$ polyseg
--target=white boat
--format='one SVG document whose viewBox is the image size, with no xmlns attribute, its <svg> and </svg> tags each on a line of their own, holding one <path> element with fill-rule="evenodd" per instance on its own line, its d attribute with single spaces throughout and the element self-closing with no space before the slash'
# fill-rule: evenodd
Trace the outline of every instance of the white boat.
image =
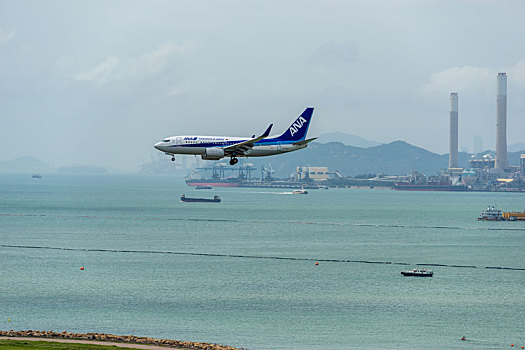
<svg viewBox="0 0 525 350">
<path fill-rule="evenodd" d="M 412 270 L 401 271 L 401 274 L 404 276 L 424 277 L 432 277 L 433 275 L 433 271 L 428 269 L 422 268 L 423 269 L 417 268 L 416 268 Z"/>
<path fill-rule="evenodd" d="M 503 220 L 502 212 L 494 206 L 490 206 L 486 209 L 482 210 L 480 215 L 477 220 L 495 221 L 499 221 Z"/>
<path fill-rule="evenodd" d="M 294 191 L 291 193 L 296 194 L 308 194 L 308 191 L 303 188 L 299 189 L 292 190 Z"/>
</svg>

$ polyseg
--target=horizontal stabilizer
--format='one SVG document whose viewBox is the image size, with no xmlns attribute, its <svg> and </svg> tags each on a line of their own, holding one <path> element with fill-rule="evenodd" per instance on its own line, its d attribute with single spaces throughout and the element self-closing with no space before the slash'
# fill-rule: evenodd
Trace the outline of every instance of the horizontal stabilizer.
<svg viewBox="0 0 525 350">
<path fill-rule="evenodd" d="M 304 145 L 309 143 L 317 139 L 317 137 L 313 138 L 312 138 L 305 140 L 297 142 L 294 142 L 293 145 L 298 146 Z"/>
</svg>

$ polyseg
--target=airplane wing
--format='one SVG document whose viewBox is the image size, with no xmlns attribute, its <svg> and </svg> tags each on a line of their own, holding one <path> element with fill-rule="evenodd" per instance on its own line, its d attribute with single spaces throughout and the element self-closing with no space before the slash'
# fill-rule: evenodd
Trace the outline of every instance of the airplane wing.
<svg viewBox="0 0 525 350">
<path fill-rule="evenodd" d="M 305 140 L 297 142 L 294 142 L 293 145 L 295 146 L 299 146 L 307 144 L 317 139 L 317 137 L 313 138 L 312 138 Z"/>
<path fill-rule="evenodd" d="M 244 155 L 247 152 L 253 147 L 255 143 L 267 137 L 268 136 L 273 125 L 274 124 L 270 124 L 270 125 L 265 132 L 261 135 L 255 138 L 250 139 L 233 145 L 228 146 L 223 148 L 225 153 L 228 154 Z"/>
</svg>

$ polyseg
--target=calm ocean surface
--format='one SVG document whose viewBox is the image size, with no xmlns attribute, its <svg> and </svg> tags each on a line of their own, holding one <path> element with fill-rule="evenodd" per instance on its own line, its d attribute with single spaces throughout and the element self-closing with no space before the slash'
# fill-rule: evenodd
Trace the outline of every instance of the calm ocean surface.
<svg viewBox="0 0 525 350">
<path fill-rule="evenodd" d="M 477 222 L 479 211 L 492 203 L 505 210 L 525 210 L 525 194 L 409 192 L 349 189 L 311 190 L 309 195 L 291 195 L 282 190 L 240 188 L 195 191 L 178 178 L 136 176 L 79 176 L 49 175 L 40 180 L 24 175 L 0 175 L 0 329 L 24 329 L 125 334 L 217 343 L 253 349 L 498 349 L 525 345 L 525 222 Z M 417 264 L 441 264 L 449 266 L 433 266 L 434 278 L 403 278 L 399 271 Z M 183 191 L 188 196 L 222 196 L 221 204 L 181 203 L 178 198 Z M 504 267 L 513 269 L 489 269 L 485 267 Z M 459 341 L 463 335 L 471 341 Z"/>
</svg>

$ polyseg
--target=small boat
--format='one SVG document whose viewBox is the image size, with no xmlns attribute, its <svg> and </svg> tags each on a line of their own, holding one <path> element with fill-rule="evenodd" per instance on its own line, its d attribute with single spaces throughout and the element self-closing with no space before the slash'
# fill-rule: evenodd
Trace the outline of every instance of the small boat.
<svg viewBox="0 0 525 350">
<path fill-rule="evenodd" d="M 196 189 L 212 189 L 212 187 L 208 185 L 199 185 L 194 188 Z"/>
<path fill-rule="evenodd" d="M 480 215 L 477 220 L 492 221 L 499 221 L 503 220 L 502 211 L 498 209 L 494 206 L 490 206 L 486 209 L 482 210 Z"/>
<path fill-rule="evenodd" d="M 41 179 L 42 177 L 42 176 L 38 174 L 36 174 L 32 175 L 32 178 L 35 179 Z"/>
<path fill-rule="evenodd" d="M 434 271 L 423 268 L 421 270 L 420 268 L 416 268 L 412 270 L 409 270 L 401 271 L 401 274 L 404 276 L 427 277 L 431 277 L 433 276 L 433 272 Z"/>
<path fill-rule="evenodd" d="M 296 194 L 308 194 L 308 191 L 303 188 L 305 187 L 300 188 L 302 189 L 297 189 L 293 190 L 293 192 L 291 193 Z"/>
<path fill-rule="evenodd" d="M 184 202 L 195 202 L 214 203 L 218 203 L 222 201 L 218 195 L 215 195 L 212 199 L 208 198 L 194 198 L 186 197 L 185 194 L 182 194 L 181 197 L 181 201 Z"/>
</svg>

